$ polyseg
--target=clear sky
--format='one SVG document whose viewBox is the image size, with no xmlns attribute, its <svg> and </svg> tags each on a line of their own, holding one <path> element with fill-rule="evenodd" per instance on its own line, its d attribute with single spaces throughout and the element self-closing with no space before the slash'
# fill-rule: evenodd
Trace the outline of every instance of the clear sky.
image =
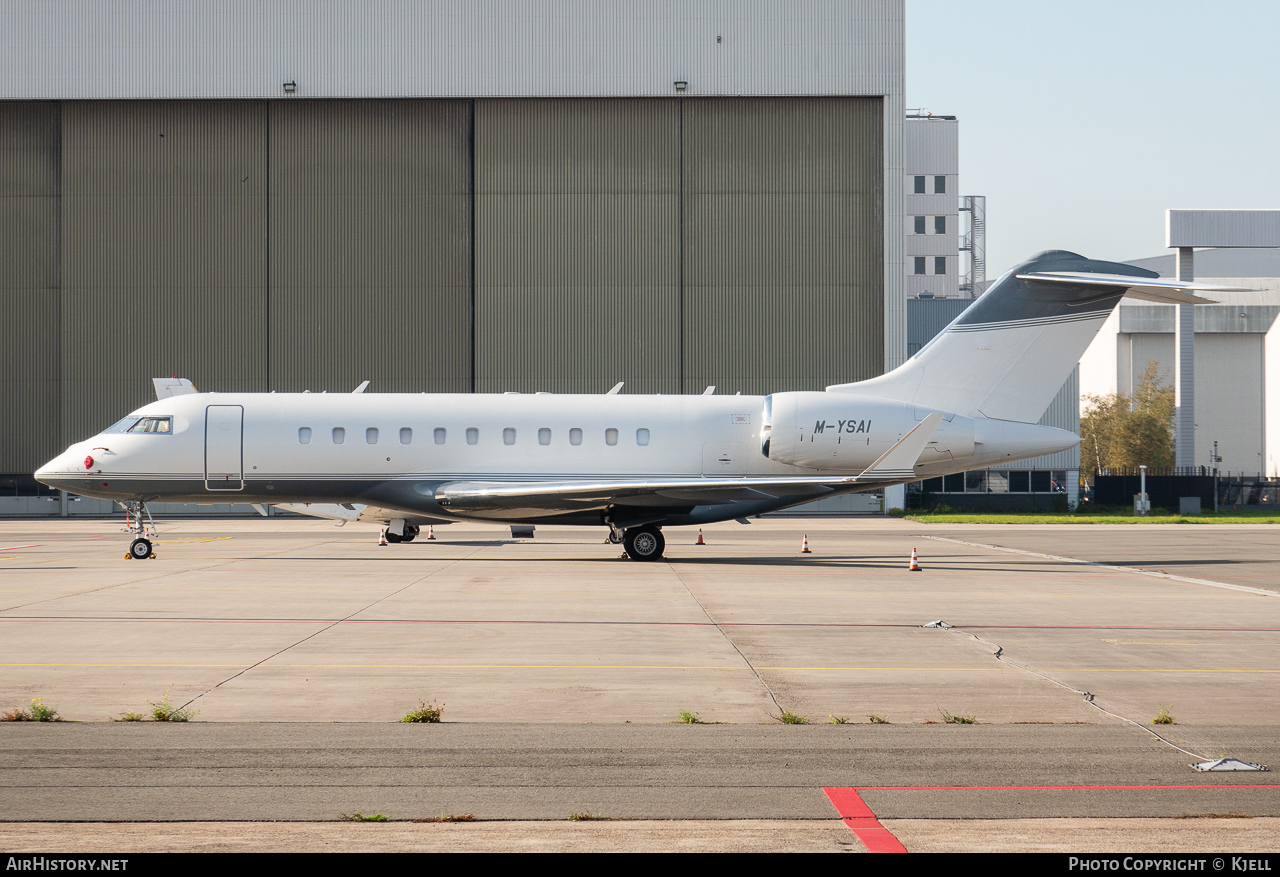
<svg viewBox="0 0 1280 877">
<path fill-rule="evenodd" d="M 1060 248 L 1119 261 L 1165 254 L 1164 219 L 1166 208 L 1280 208 L 1280 3 L 1276 0 L 1199 2 L 1136 0 L 1045 2 L 1041 0 L 906 0 L 906 106 L 959 117 L 961 194 L 987 195 L 989 280 L 1041 249 Z"/>
</svg>

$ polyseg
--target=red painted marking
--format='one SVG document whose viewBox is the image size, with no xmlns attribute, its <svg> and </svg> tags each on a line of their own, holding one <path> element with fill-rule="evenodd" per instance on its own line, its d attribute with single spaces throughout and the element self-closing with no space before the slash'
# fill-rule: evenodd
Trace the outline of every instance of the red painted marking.
<svg viewBox="0 0 1280 877">
<path fill-rule="evenodd" d="M 824 787 L 823 790 L 844 822 L 870 852 L 908 852 L 899 840 L 881 824 L 875 814 L 861 797 L 860 792 L 871 791 L 966 791 L 989 790 L 1148 790 L 1245 789 L 1280 789 L 1280 784 L 1239 784 L 1118 785 L 1049 785 L 1027 786 L 888 786 L 866 787 Z"/>
<path fill-rule="evenodd" d="M 908 851 L 893 834 L 881 824 L 859 794 L 857 789 L 845 787 L 834 787 L 823 789 L 845 824 L 865 846 L 870 853 L 904 853 Z"/>
<path fill-rule="evenodd" d="M 13 546 L 4 548 L 0 548 L 0 551 L 7 550 L 18 550 L 37 547 L 43 547 L 39 544 L 30 544 L 32 545 Z"/>
</svg>

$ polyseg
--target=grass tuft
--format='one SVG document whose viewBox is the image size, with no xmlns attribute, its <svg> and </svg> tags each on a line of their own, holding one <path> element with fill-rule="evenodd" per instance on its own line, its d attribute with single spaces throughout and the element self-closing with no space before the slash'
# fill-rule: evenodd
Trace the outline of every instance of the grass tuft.
<svg viewBox="0 0 1280 877">
<path fill-rule="evenodd" d="M 969 725 L 976 724 L 976 717 L 973 715 L 964 716 L 951 714 L 945 710 L 940 709 L 944 722 L 948 724 L 965 724 Z"/>
<path fill-rule="evenodd" d="M 112 718 L 112 721 L 119 722 L 143 722 L 147 717 L 144 713 L 132 711 L 124 711 L 117 717 Z"/>
<path fill-rule="evenodd" d="M 1151 720 L 1151 724 L 1156 725 L 1171 725 L 1176 724 L 1175 720 L 1170 711 L 1170 707 L 1164 706 L 1160 706 L 1157 716 Z"/>
<path fill-rule="evenodd" d="M 400 723 L 440 723 L 444 705 L 433 702 L 420 702 L 420 707 L 410 712 L 401 719 Z"/>
<path fill-rule="evenodd" d="M 0 722 L 59 722 L 63 721 L 55 708 L 44 705 L 41 698 L 33 698 L 30 707 L 21 706 L 15 707 L 9 711 L 0 715 Z"/>
<path fill-rule="evenodd" d="M 849 723 L 849 716 L 838 716 L 834 714 L 828 714 L 831 719 L 830 724 L 845 724 Z"/>
<path fill-rule="evenodd" d="M 582 812 L 573 812 L 567 817 L 569 821 L 610 821 L 610 818 L 605 816 L 584 811 Z"/>
<path fill-rule="evenodd" d="M 378 813 L 367 815 L 362 814 L 358 810 L 348 814 L 340 814 L 339 818 L 341 821 L 354 822 L 387 822 L 390 820 L 385 815 Z"/>
<path fill-rule="evenodd" d="M 151 707 L 150 711 L 152 720 L 159 722 L 182 723 L 188 722 L 199 712 L 188 707 L 180 707 L 172 704 L 169 700 L 171 690 L 166 692 L 160 701 L 154 702 L 148 698 L 147 702 Z"/>
<path fill-rule="evenodd" d="M 473 822 L 477 821 L 476 816 L 470 812 L 465 814 L 443 814 L 438 817 L 421 818 L 410 820 L 414 823 L 454 823 Z"/>
<path fill-rule="evenodd" d="M 680 709 L 677 723 L 692 724 L 702 724 L 704 723 L 698 714 L 684 709 Z"/>
<path fill-rule="evenodd" d="M 809 723 L 805 717 L 784 710 L 780 715 L 774 717 L 783 724 L 798 725 L 804 725 Z"/>
<path fill-rule="evenodd" d="M 875 714 L 868 715 L 869 722 L 873 724 L 890 724 L 889 720 L 886 717 Z"/>
</svg>

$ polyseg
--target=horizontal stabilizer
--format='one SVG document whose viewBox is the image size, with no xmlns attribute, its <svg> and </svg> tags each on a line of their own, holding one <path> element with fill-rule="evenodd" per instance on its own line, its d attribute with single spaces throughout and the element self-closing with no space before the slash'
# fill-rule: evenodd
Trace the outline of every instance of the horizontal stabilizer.
<svg viewBox="0 0 1280 877">
<path fill-rule="evenodd" d="M 1211 299 L 1196 295 L 1196 292 L 1222 292 L 1251 291 L 1247 288 L 1217 285 L 1196 282 L 1169 280 L 1165 278 L 1148 278 L 1123 275 L 1086 272 L 1037 272 L 1015 275 L 1018 279 L 1049 283 L 1113 287 L 1126 287 L 1126 297 L 1167 304 L 1205 304 L 1216 303 Z"/>
</svg>

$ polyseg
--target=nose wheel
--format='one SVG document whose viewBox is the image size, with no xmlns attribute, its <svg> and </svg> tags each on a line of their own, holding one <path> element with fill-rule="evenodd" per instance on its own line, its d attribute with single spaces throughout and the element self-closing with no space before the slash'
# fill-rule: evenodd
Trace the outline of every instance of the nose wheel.
<svg viewBox="0 0 1280 877">
<path fill-rule="evenodd" d="M 127 524 L 129 530 L 134 533 L 136 538 L 131 542 L 125 559 L 155 559 L 156 556 L 151 539 L 156 537 L 156 532 L 154 522 L 146 508 L 145 503 L 139 501 L 128 504 L 120 503 L 125 507 Z"/>
<path fill-rule="evenodd" d="M 154 556 L 152 544 L 148 539 L 140 537 L 133 540 L 130 545 L 128 557 L 139 560 L 146 559 Z"/>
<path fill-rule="evenodd" d="M 665 540 L 659 528 L 650 526 L 628 528 L 624 534 L 623 543 L 625 551 L 633 560 L 642 561 L 655 561 L 661 559 L 665 548 Z"/>
</svg>

